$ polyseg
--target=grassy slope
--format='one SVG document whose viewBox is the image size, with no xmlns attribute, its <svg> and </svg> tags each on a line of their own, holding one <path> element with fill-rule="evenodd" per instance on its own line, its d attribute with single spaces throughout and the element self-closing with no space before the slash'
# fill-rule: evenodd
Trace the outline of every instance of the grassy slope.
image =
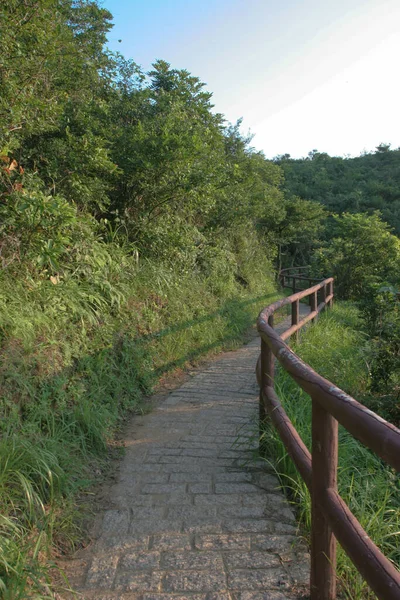
<svg viewBox="0 0 400 600">
<path fill-rule="evenodd" d="M 243 246 L 237 258 L 242 284 L 238 283 L 232 271 L 217 277 L 199 273 L 193 274 L 147 262 L 138 265 L 118 248 L 99 249 L 100 258 L 92 258 L 92 268 L 81 277 L 65 277 L 58 280 L 1 277 L 0 294 L 0 597 L 9 599 L 50 597 L 47 590 L 51 580 L 46 574 L 55 555 L 72 550 L 80 537 L 74 496 L 88 487 L 99 465 L 107 461 L 107 445 L 124 414 L 146 409 L 145 397 L 162 374 L 201 356 L 240 344 L 247 329 L 254 323 L 258 311 L 277 296 L 261 247 L 255 243 Z"/>
<path fill-rule="evenodd" d="M 383 466 L 380 460 L 349 435 L 344 429 L 339 430 L 339 460 L 338 483 L 340 493 L 375 543 L 396 563 L 400 565 L 400 542 L 399 535 L 400 525 L 399 480 L 390 469 Z M 333 310 L 321 316 L 317 326 L 310 326 L 302 335 L 300 343 L 293 349 L 318 372 L 361 401 L 368 381 L 368 369 L 363 357 L 363 347 L 367 341 L 357 327 L 357 310 L 350 304 L 338 303 Z M 299 517 L 307 533 L 310 529 L 310 501 L 308 492 L 276 433 L 267 429 L 265 436 L 265 442 L 269 452 L 273 454 L 277 471 L 280 475 L 283 484 L 298 503 Z M 284 407 L 299 433 L 310 449 L 311 443 L 310 417 L 311 413 L 310 400 L 284 371 L 280 369 L 276 381 L 276 387 Z M 338 573 L 342 591 L 349 599 L 374 598 L 356 572 L 348 558 L 340 550 L 338 560 Z"/>
</svg>

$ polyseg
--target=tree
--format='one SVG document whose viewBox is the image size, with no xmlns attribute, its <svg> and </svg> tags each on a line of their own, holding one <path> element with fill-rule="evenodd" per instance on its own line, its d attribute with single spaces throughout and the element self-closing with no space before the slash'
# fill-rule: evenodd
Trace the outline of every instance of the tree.
<svg viewBox="0 0 400 600">
<path fill-rule="evenodd" d="M 331 237 L 317 253 L 316 264 L 321 272 L 336 277 L 336 292 L 342 299 L 361 299 L 366 293 L 370 286 L 386 281 L 390 282 L 398 280 L 398 276 L 400 264 L 400 240 L 391 233 L 391 228 L 381 219 L 379 211 L 371 215 L 346 213 L 333 219 Z"/>
<path fill-rule="evenodd" d="M 105 55 L 103 48 L 107 31 L 111 28 L 109 12 L 98 7 L 96 2 L 88 0 L 29 0 L 22 2 L 15 0 L 5 0 L 0 6 L 0 35 L 2 42 L 2 53 L 0 69 L 0 149 L 2 154 L 15 150 L 26 136 L 56 130 L 61 116 L 67 103 L 87 95 L 88 79 L 97 78 L 99 69 L 105 65 Z M 81 85 L 86 79 L 86 85 Z"/>
<path fill-rule="evenodd" d="M 215 202 L 215 191 L 220 181 L 223 164 L 223 146 L 224 142 L 222 116 L 212 113 L 211 94 L 203 90 L 204 84 L 184 70 L 180 71 L 173 69 L 164 61 L 157 61 L 148 75 L 145 86 L 141 77 L 137 81 L 137 85 L 129 85 L 125 82 L 122 97 L 120 89 L 114 101 L 117 106 L 114 141 L 112 157 L 124 170 L 112 196 L 112 209 L 124 215 L 131 237 L 137 241 L 142 250 L 167 251 L 161 247 L 167 243 L 168 236 L 160 233 L 167 228 L 171 230 L 180 224 L 202 227 L 208 214 Z"/>
<path fill-rule="evenodd" d="M 28 0 L 24 2 L 6 0 L 0 7 L 0 35 L 2 39 L 2 63 L 0 69 L 0 154 L 6 163 L 15 160 L 26 172 L 33 171 L 40 177 L 50 194 L 64 194 L 69 200 L 80 205 L 104 206 L 108 203 L 107 194 L 115 167 L 109 157 L 107 137 L 103 124 L 106 120 L 107 108 L 104 97 L 108 81 L 106 73 L 113 63 L 103 48 L 107 32 L 111 27 L 111 14 L 90 0 Z M 9 192 L 9 182 L 4 175 L 0 183 L 0 194 Z M 22 179 L 19 184 L 27 186 Z"/>
<path fill-rule="evenodd" d="M 270 239 L 270 231 L 284 216 L 283 205 L 284 199 L 281 187 L 283 178 L 281 169 L 271 161 L 267 161 L 262 152 L 257 152 L 249 146 L 252 137 L 240 134 L 240 119 L 235 125 L 226 127 L 224 134 L 224 165 L 220 184 L 216 192 L 216 204 L 210 215 L 209 226 L 214 227 L 235 227 L 246 222 L 251 227 L 255 227 L 266 239 Z"/>
<path fill-rule="evenodd" d="M 316 203 L 295 197 L 285 198 L 283 206 L 285 212 L 284 217 L 276 226 L 275 231 L 276 243 L 278 247 L 277 266 L 277 272 L 281 270 L 283 261 L 286 266 L 309 264 L 315 248 L 318 244 L 323 228 L 323 224 L 326 219 L 326 211 L 322 206 Z"/>
</svg>

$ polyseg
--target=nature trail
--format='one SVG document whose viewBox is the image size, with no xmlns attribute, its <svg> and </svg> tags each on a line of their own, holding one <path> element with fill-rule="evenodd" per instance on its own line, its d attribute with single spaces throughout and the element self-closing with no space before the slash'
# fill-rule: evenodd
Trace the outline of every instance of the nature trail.
<svg viewBox="0 0 400 600">
<path fill-rule="evenodd" d="M 259 338 L 236 351 L 225 353 L 207 365 L 192 371 L 190 379 L 174 391 L 149 414 L 134 418 L 126 431 L 126 450 L 117 481 L 109 490 L 104 510 L 98 515 L 91 545 L 78 553 L 67 569 L 71 584 L 84 600 L 170 600 L 286 600 L 300 597 L 307 589 L 309 574 L 309 559 L 305 547 L 296 536 L 296 524 L 292 510 L 279 487 L 279 481 L 265 462 L 257 457 L 258 437 L 258 391 L 254 371 L 259 351 Z M 284 322 L 277 330 L 288 326 Z"/>
</svg>

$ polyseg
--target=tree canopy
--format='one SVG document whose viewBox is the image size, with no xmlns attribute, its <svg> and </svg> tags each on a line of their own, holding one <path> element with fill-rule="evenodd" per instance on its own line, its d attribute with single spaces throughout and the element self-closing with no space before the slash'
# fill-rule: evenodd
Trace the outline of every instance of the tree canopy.
<svg viewBox="0 0 400 600">
<path fill-rule="evenodd" d="M 72 246 L 80 243 L 82 218 L 99 232 L 116 231 L 115 240 L 128 241 L 142 257 L 154 257 L 164 261 L 181 261 L 183 269 L 204 265 L 203 253 L 210 254 L 210 247 L 227 251 L 227 240 L 249 229 L 256 235 L 271 259 L 288 246 L 310 249 L 323 213 L 314 207 L 311 220 L 298 217 L 309 205 L 300 199 L 287 199 L 283 193 L 283 170 L 251 147 L 251 138 L 241 134 L 239 121 L 233 126 L 213 110 L 212 96 L 200 79 L 183 70 L 174 69 L 165 60 L 158 60 L 148 74 L 132 61 L 108 50 L 105 44 L 112 17 L 93 0 L 6 1 L 1 8 L 0 32 L 3 42 L 0 76 L 0 157 L 2 166 L 0 182 L 0 208 L 3 218 L 0 228 L 3 263 L 8 270 L 21 263 L 41 276 L 47 277 L 66 268 L 73 253 Z"/>
<path fill-rule="evenodd" d="M 355 158 L 332 157 L 325 153 L 313 149 L 305 159 L 292 159 L 288 154 L 276 157 L 275 162 L 283 168 L 285 179 L 285 186 L 288 191 L 304 199 L 311 200 L 322 204 L 329 210 L 340 214 L 344 212 L 356 213 L 363 212 L 370 214 L 377 210 L 381 211 L 382 217 L 394 230 L 396 234 L 400 235 L 400 149 L 391 150 L 389 144 L 380 144 L 373 153 L 367 153 Z"/>
</svg>

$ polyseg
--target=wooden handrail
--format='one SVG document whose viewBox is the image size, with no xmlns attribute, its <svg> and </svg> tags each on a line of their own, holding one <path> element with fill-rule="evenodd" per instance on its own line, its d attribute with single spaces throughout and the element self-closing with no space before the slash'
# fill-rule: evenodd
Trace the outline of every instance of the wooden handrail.
<svg viewBox="0 0 400 600">
<path fill-rule="evenodd" d="M 283 269 L 279 272 L 278 280 L 282 288 L 289 287 L 293 290 L 293 294 L 298 291 L 302 291 L 304 288 L 296 289 L 296 281 L 307 281 L 310 287 L 314 284 L 322 281 L 321 277 L 318 278 L 305 275 L 300 273 L 302 271 L 306 271 L 310 269 L 310 266 L 302 266 L 300 267 L 291 267 Z"/>
<path fill-rule="evenodd" d="M 400 573 L 371 540 L 339 495 L 337 489 L 338 423 L 400 473 L 400 430 L 371 411 L 317 373 L 291 350 L 284 341 L 313 319 L 327 306 L 333 306 L 333 278 L 328 278 L 314 286 L 271 304 L 260 313 L 257 324 L 261 339 L 260 416 L 269 415 L 295 465 L 310 491 L 312 502 L 311 563 L 311 600 L 336 600 L 336 538 L 356 567 L 380 600 L 400 600 Z M 285 412 L 274 389 L 274 356 L 297 383 L 312 398 L 312 454 L 307 448 Z M 273 328 L 274 312 L 289 303 L 292 307 L 292 325 L 280 336 Z M 311 313 L 299 321 L 299 300 L 310 297 Z M 317 293 L 322 294 L 322 301 L 317 305 Z"/>
<path fill-rule="evenodd" d="M 305 270 L 309 269 L 311 267 L 308 265 L 304 266 L 294 266 L 286 268 L 280 270 L 280 274 L 287 273 L 285 272 L 296 270 L 296 271 Z"/>
</svg>

